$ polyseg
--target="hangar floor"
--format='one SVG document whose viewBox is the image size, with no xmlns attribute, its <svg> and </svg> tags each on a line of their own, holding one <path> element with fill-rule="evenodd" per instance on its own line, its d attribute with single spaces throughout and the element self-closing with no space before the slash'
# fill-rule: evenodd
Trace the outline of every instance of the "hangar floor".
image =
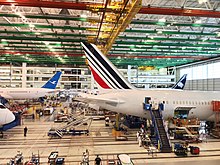
<svg viewBox="0 0 220 165">
<path fill-rule="evenodd" d="M 112 137 L 110 128 L 103 125 L 105 125 L 103 120 L 93 120 L 90 129 L 90 136 L 72 136 L 66 135 L 59 139 L 50 138 L 47 136 L 48 130 L 52 127 L 56 127 L 61 125 L 48 120 L 48 117 L 44 118 L 34 120 L 28 119 L 24 120 L 22 126 L 18 126 L 4 133 L 4 138 L 0 140 L 0 164 L 4 165 L 8 163 L 10 159 L 14 157 L 18 151 L 22 152 L 24 157 L 24 161 L 28 161 L 30 158 L 32 153 L 37 153 L 39 152 L 41 164 L 47 164 L 49 154 L 53 151 L 59 151 L 59 157 L 65 157 L 65 164 L 79 165 L 82 159 L 82 154 L 87 148 L 89 151 L 89 156 L 90 164 L 94 164 L 94 159 L 98 153 L 102 159 L 103 165 L 107 164 L 107 160 L 117 158 L 117 154 L 125 153 L 130 155 L 135 165 L 144 165 L 148 164 L 157 165 L 163 163 L 163 165 L 170 165 L 178 163 L 178 165 L 186 164 L 201 165 L 210 164 L 215 165 L 219 164 L 220 158 L 220 141 L 215 139 L 209 139 L 207 143 L 194 144 L 200 147 L 201 151 L 200 156 L 194 156 L 189 153 L 188 157 L 180 158 L 173 153 L 158 153 L 152 157 L 152 155 L 148 155 L 147 150 L 142 147 L 139 147 L 136 140 L 135 131 L 128 135 L 128 141 L 115 141 L 114 137 Z M 28 127 L 27 137 L 24 137 L 23 132 L 24 125 Z"/>
</svg>

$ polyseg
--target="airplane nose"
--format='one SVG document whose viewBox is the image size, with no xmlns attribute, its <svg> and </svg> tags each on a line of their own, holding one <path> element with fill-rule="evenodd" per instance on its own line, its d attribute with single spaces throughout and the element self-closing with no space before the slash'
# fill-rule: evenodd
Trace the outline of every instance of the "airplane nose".
<svg viewBox="0 0 220 165">
<path fill-rule="evenodd" d="M 8 112 L 7 113 L 5 121 L 7 123 L 9 123 L 15 120 L 15 115 L 10 111 Z"/>
</svg>

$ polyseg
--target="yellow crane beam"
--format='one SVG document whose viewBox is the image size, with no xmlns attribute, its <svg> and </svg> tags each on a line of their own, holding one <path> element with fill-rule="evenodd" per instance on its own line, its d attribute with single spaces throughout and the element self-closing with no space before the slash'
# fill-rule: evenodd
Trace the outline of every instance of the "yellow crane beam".
<svg viewBox="0 0 220 165">
<path fill-rule="evenodd" d="M 112 32 L 108 38 L 107 42 L 106 43 L 102 49 L 102 52 L 105 54 L 109 53 L 108 52 L 111 48 L 116 39 L 120 32 L 126 31 L 125 30 L 126 28 L 130 23 L 134 17 L 138 12 L 141 9 L 142 5 L 142 0 L 132 0 L 132 2 L 126 6 L 126 13 L 122 13 L 119 21 L 118 20 L 117 28 L 112 30 Z"/>
</svg>

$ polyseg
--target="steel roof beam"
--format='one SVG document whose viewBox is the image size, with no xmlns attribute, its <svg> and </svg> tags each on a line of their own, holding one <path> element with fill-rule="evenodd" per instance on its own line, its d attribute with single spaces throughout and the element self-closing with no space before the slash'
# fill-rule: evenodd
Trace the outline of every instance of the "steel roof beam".
<svg viewBox="0 0 220 165">
<path fill-rule="evenodd" d="M 53 8 L 74 9 L 77 10 L 86 10 L 88 9 L 87 6 L 92 4 L 90 3 L 82 3 L 70 2 L 58 1 L 54 1 L 40 0 L 42 1 L 36 0 L 0 0 L 0 5 L 12 5 L 12 4 L 16 6 L 34 7 L 38 7 Z M 96 3 L 91 3 L 94 5 L 99 5 Z"/>
<path fill-rule="evenodd" d="M 60 26 L 50 25 L 36 24 L 32 24 L 36 27 L 34 28 L 42 28 L 49 29 L 47 28 L 59 29 L 63 29 L 68 30 L 66 29 L 73 30 L 86 30 L 97 31 L 99 30 L 95 27 L 85 27 L 67 26 Z M 186 26 L 199 27 L 216 28 L 220 28 L 220 25 L 208 24 L 201 24 L 185 23 L 176 23 L 172 25 L 175 26 Z M 0 26 L 20 27 L 29 28 L 30 26 L 29 24 L 17 23 L 5 24 L 7 23 L 0 23 Z M 148 30 L 130 29 L 126 29 L 125 32 L 129 32 L 146 33 L 152 33 L 159 32 L 156 30 Z M 142 24 L 142 23 L 146 24 L 151 25 L 155 25 L 159 22 L 151 22 L 143 21 L 139 23 Z M 170 32 L 168 31 L 164 31 L 167 33 L 169 33 Z M 139 24 L 137 21 L 135 24 Z M 172 31 L 170 31 L 171 35 L 172 33 Z M 163 30 L 160 31 L 163 33 Z M 204 33 L 199 32 L 202 34 Z M 212 34 L 211 32 L 210 34 Z"/>
<path fill-rule="evenodd" d="M 43 35 L 61 36 L 68 36 L 81 37 L 96 36 L 93 34 L 83 34 L 65 33 L 60 33 L 42 32 L 38 32 L 24 31 L 16 31 L 0 30 L 0 33 L 15 34 L 24 34 L 40 36 Z M 197 35 L 212 36 L 216 36 L 219 34 L 214 32 L 205 33 L 207 32 L 201 32 L 179 31 L 173 31 L 169 30 L 169 31 L 164 30 L 160 32 L 162 33 L 161 34 L 169 35 L 173 34 L 184 35 Z M 155 30 L 145 30 L 139 29 L 141 30 L 135 29 L 128 29 L 124 31 L 132 33 L 132 32 L 139 33 L 152 34 L 156 34 L 159 32 Z M 123 37 L 123 35 L 119 35 L 119 37 Z"/>
<path fill-rule="evenodd" d="M 146 7 L 142 7 L 139 12 L 141 14 L 150 14 L 167 15 L 185 16 L 206 17 L 219 18 L 220 18 L 220 13 L 219 11 L 207 10 L 194 9 L 182 8 L 171 8 L 153 7 L 148 7 L 144 6 Z"/>
<path fill-rule="evenodd" d="M 39 1 L 33 0 L 10 0 L 12 1 L 4 0 L 0 0 L 0 5 L 12 5 L 12 4 L 16 6 L 36 7 L 55 8 L 71 9 L 80 10 L 90 10 L 89 6 L 97 6 L 100 10 L 100 6 L 104 6 L 103 5 L 102 3 L 83 3 L 73 2 L 53 1 L 49 1 L 43 0 Z M 186 16 L 206 17 L 220 18 L 220 13 L 219 11 L 207 10 L 194 9 L 182 8 L 167 8 L 157 7 L 143 6 L 139 11 L 140 14 L 152 14 L 167 15 Z"/>
<path fill-rule="evenodd" d="M 207 56 L 219 55 L 220 53 L 220 52 L 218 49 L 217 51 L 209 50 L 208 51 L 206 50 L 200 51 L 202 50 L 194 51 L 187 51 L 181 52 L 177 51 L 167 51 L 150 49 L 150 50 L 145 49 L 146 52 L 144 53 L 140 53 L 143 52 L 143 48 L 142 50 L 139 50 L 135 48 L 135 50 L 133 49 L 126 50 L 122 49 L 113 50 L 109 52 L 109 55 L 113 54 L 117 52 L 117 54 L 123 54 L 127 53 L 138 54 L 138 53 L 142 55 L 147 55 L 151 53 L 152 55 L 152 53 L 156 54 L 161 53 L 167 53 L 164 55 L 170 55 L 174 54 L 183 55 L 189 54 L 188 55 L 194 54 L 204 56 L 204 55 Z M 16 51 L 25 51 L 36 52 L 40 52 L 38 53 L 44 52 L 49 50 L 49 48 L 45 47 L 41 47 L 40 46 L 41 50 L 38 50 L 38 48 L 31 46 L 33 47 L 17 46 L 6 46 L 9 47 L 14 47 Z M 57 53 L 66 53 L 68 56 L 68 51 L 72 53 L 73 49 L 74 51 L 77 50 L 82 51 L 82 48 L 64 48 L 66 49 L 61 48 L 53 48 L 56 52 Z M 61 50 L 63 49 L 63 51 Z M 182 51 L 182 49 L 180 50 Z M 53 52 L 52 54 L 54 54 Z M 32 50 L 29 50 L 30 49 Z"/>
</svg>

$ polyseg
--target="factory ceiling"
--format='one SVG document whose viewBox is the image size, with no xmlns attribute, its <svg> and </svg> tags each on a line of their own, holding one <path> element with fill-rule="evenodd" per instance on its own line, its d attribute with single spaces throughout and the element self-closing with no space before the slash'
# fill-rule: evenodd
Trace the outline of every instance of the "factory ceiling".
<svg viewBox="0 0 220 165">
<path fill-rule="evenodd" d="M 30 0 L 0 0 L 0 63 L 12 62 L 25 62 L 35 64 L 44 64 L 81 65 L 85 65 L 85 57 L 80 42 L 86 41 L 96 44 L 108 57 L 115 65 L 119 66 L 136 65 L 140 66 L 171 67 L 220 56 L 220 0 L 115 0 L 96 1 L 84 0 Z"/>
</svg>

